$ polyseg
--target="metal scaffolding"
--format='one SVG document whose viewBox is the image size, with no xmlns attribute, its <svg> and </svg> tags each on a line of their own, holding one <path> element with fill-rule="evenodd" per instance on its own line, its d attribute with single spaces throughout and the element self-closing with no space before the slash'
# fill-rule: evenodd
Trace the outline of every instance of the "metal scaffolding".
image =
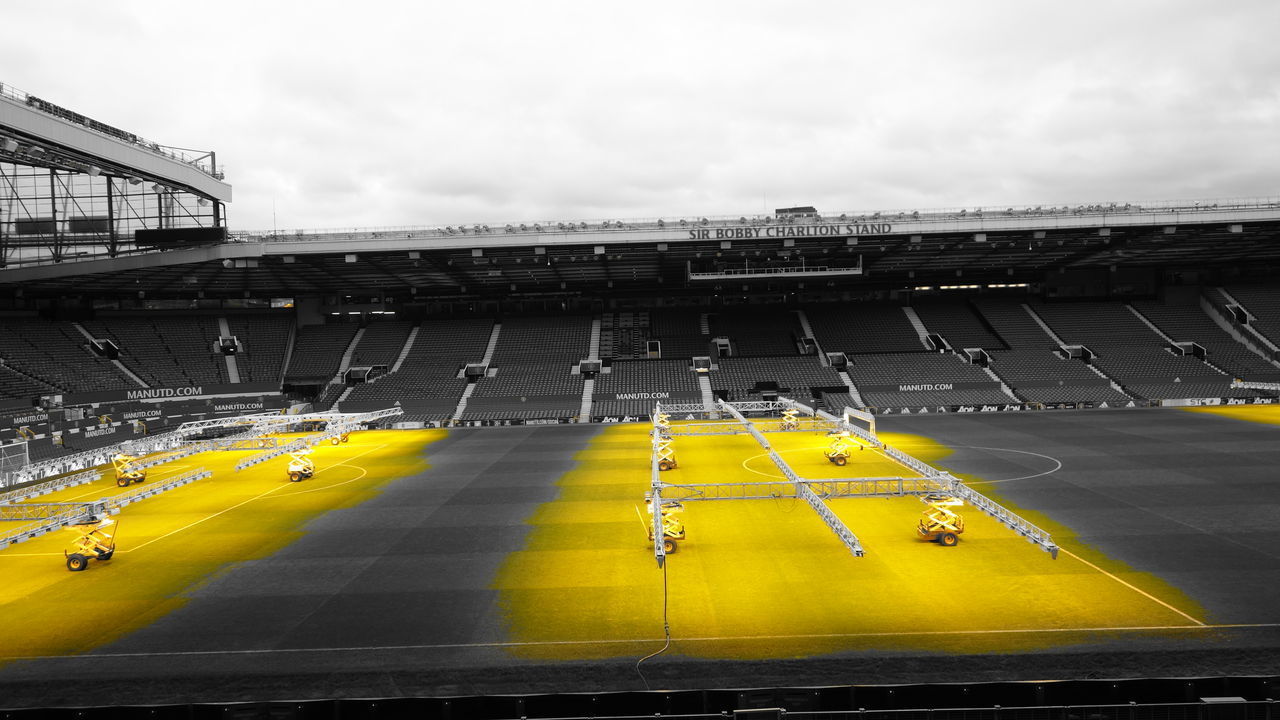
<svg viewBox="0 0 1280 720">
<path fill-rule="evenodd" d="M 654 448 L 660 432 L 672 436 L 724 435 L 749 433 L 754 437 L 787 481 L 716 483 L 665 483 L 660 478 L 656 450 L 652 456 L 650 497 L 652 501 L 655 553 L 660 567 L 665 559 L 662 543 L 662 523 L 659 506 L 664 494 L 668 500 L 761 499 L 789 496 L 804 499 L 856 557 L 865 553 L 856 536 L 822 500 L 826 498 L 944 494 L 960 498 L 1057 558 L 1058 547 L 1047 532 L 963 483 L 959 479 L 883 442 L 877 435 L 874 415 L 846 407 L 840 416 L 785 398 L 775 401 L 728 402 L 717 401 L 717 410 L 709 410 L 700 405 L 656 405 L 654 413 Z M 802 478 L 774 451 L 763 433 L 793 431 L 781 428 L 781 423 L 753 423 L 744 413 L 776 413 L 785 410 L 797 411 L 814 420 L 807 429 L 820 429 L 846 432 L 864 441 L 904 467 L 918 473 L 919 477 L 883 477 L 815 479 Z M 710 422 L 670 425 L 666 419 L 679 415 L 688 420 L 704 419 Z M 733 422 L 722 420 L 724 416 L 733 417 Z"/>
</svg>

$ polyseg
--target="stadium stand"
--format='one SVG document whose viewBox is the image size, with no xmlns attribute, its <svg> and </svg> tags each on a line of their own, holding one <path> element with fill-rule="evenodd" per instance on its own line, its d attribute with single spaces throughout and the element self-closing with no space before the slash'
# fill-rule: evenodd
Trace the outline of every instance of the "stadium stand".
<svg viewBox="0 0 1280 720">
<path fill-rule="evenodd" d="M 288 369 L 285 374 L 286 381 L 298 384 L 326 382 L 338 372 L 343 356 L 359 328 L 353 323 L 332 323 L 298 327 L 293 355 Z"/>
<path fill-rule="evenodd" d="M 607 371 L 597 375 L 594 382 L 592 406 L 593 416 L 625 416 L 648 415 L 652 410 L 655 402 L 698 402 L 700 391 L 697 378 L 688 360 L 614 361 Z"/>
<path fill-rule="evenodd" d="M 1005 345 L 989 328 L 971 306 L 967 303 L 942 300 L 913 301 L 912 307 L 929 331 L 941 335 L 955 349 L 973 348 L 996 349 L 1004 349 Z"/>
<path fill-rule="evenodd" d="M 782 308 L 751 307 L 747 308 L 727 308 L 709 316 L 711 337 L 729 337 L 734 357 L 799 355 L 798 340 L 804 333 L 794 312 Z"/>
<path fill-rule="evenodd" d="M 372 366 L 383 365 L 389 367 L 395 363 L 413 327 L 413 323 L 405 321 L 375 321 L 368 324 L 364 333 L 355 346 L 351 362 L 352 366 Z"/>
<path fill-rule="evenodd" d="M 588 316 L 569 315 L 545 317 L 515 317 L 503 319 L 497 345 L 489 365 L 488 375 L 478 380 L 464 412 L 458 418 L 463 421 L 515 418 L 526 420 L 576 417 L 580 412 L 584 385 L 584 377 L 574 372 L 577 362 L 587 357 L 590 350 L 592 318 Z"/>
<path fill-rule="evenodd" d="M 1233 298 L 1254 317 L 1253 326 L 1257 331 L 1276 345 L 1280 345 L 1280 288 L 1273 286 L 1241 285 L 1231 285 L 1226 288 Z"/>
<path fill-rule="evenodd" d="M 1030 402 L 1055 403 L 1083 401 L 1095 403 L 1124 404 L 1132 401 L 1132 397 L 1112 387 L 1109 380 L 1078 359 L 1072 359 L 1061 352 L 1053 339 L 1035 321 L 1020 300 L 998 299 L 984 299 L 976 302 L 975 306 L 995 332 L 1010 349 L 990 351 L 990 369 L 1016 392 L 1019 397 Z"/>
<path fill-rule="evenodd" d="M 522 363 L 536 357 L 540 363 L 555 360 L 574 362 L 587 358 L 590 346 L 592 318 L 588 316 L 554 316 L 550 317 L 513 317 L 503 319 L 501 331 L 491 364 L 497 366 L 507 363 Z"/>
<path fill-rule="evenodd" d="M 601 318 L 600 357 L 615 359 L 641 359 L 647 357 L 646 343 L 650 337 L 650 319 L 648 311 L 614 312 L 604 313 Z"/>
<path fill-rule="evenodd" d="M 765 357 L 723 358 L 717 361 L 716 367 L 708 374 L 713 391 L 731 401 L 758 399 L 766 392 L 776 392 L 802 401 L 814 398 L 813 388 L 839 388 L 844 386 L 836 371 L 829 367 L 822 366 L 814 357 Z"/>
<path fill-rule="evenodd" d="M 283 377 L 283 365 L 290 337 L 293 332 L 294 320 L 290 313 L 266 312 L 228 316 L 227 321 L 231 334 L 237 337 L 242 344 L 236 360 L 241 382 L 254 382 L 281 381 Z"/>
<path fill-rule="evenodd" d="M 1208 351 L 1204 360 L 1235 378 L 1265 382 L 1280 382 L 1280 368 L 1242 345 L 1224 330 L 1197 305 L 1168 305 L 1153 301 L 1135 301 L 1131 305 L 1175 342 L 1196 342 Z"/>
<path fill-rule="evenodd" d="M 906 353 L 865 354 L 850 357 L 850 363 L 846 371 L 858 389 L 866 405 L 872 407 L 899 407 L 980 404 L 998 404 L 1014 402 L 1013 398 L 1004 393 L 995 379 L 985 373 L 982 368 L 964 361 L 955 353 Z"/>
<path fill-rule="evenodd" d="M 691 370 L 688 360 L 650 360 L 648 361 L 622 361 L 611 363 L 610 372 L 597 375 L 594 384 L 595 394 L 654 392 L 687 393 L 694 394 L 699 392 L 697 377 Z"/>
<path fill-rule="evenodd" d="M 0 408 L 19 407 L 28 407 L 34 405 L 33 400 L 39 396 L 58 393 L 58 389 L 49 384 L 21 373 L 3 364 L 0 364 Z"/>
<path fill-rule="evenodd" d="M 533 362 L 526 359 L 522 362 L 510 362 L 491 369 L 491 374 L 478 382 L 473 397 L 513 397 L 526 398 L 534 396 L 555 396 L 576 394 L 580 401 L 583 387 L 583 375 L 572 373 L 573 365 L 567 362 Z"/>
<path fill-rule="evenodd" d="M 139 387 L 117 369 L 110 360 L 94 354 L 89 348 L 88 340 L 69 323 L 32 318 L 5 318 L 0 325 L 0 359 L 14 373 L 51 386 L 63 392 L 81 392 Z"/>
<path fill-rule="evenodd" d="M 423 320 L 414 343 L 399 370 L 354 387 L 345 402 L 357 403 L 375 401 L 384 405 L 403 400 L 407 409 L 403 421 L 440 421 L 451 417 L 468 382 L 460 376 L 465 364 L 481 362 L 494 324 L 491 318 L 438 318 Z"/>
<path fill-rule="evenodd" d="M 694 309 L 665 309 L 650 311 L 650 338 L 660 341 L 662 357 L 668 359 L 710 355 L 710 334 L 702 330 L 702 313 Z"/>
<path fill-rule="evenodd" d="M 840 306 L 810 306 L 805 311 L 820 346 L 827 352 L 840 351 L 850 354 L 859 353 L 891 353 L 916 352 L 925 349 L 918 332 L 905 313 L 901 305 L 885 303 L 854 303 Z"/>
<path fill-rule="evenodd" d="M 1032 307 L 1066 343 L 1085 345 L 1094 355 L 1091 362 L 1131 392 L 1150 399 L 1166 399 L 1200 397 L 1240 397 L 1253 395 L 1253 391 L 1240 391 L 1229 388 L 1232 378 L 1195 357 L 1175 354 L 1163 339 L 1126 306 L 1116 302 L 1074 302 L 1070 303 L 1037 303 Z"/>
<path fill-rule="evenodd" d="M 230 383 L 224 356 L 214 350 L 220 333 L 216 317 L 204 315 L 172 315 L 155 313 L 147 316 L 100 316 L 94 320 L 82 322 L 82 326 L 97 339 L 110 339 L 120 348 L 120 361 L 132 372 L 152 387 L 181 387 L 211 383 Z"/>
</svg>

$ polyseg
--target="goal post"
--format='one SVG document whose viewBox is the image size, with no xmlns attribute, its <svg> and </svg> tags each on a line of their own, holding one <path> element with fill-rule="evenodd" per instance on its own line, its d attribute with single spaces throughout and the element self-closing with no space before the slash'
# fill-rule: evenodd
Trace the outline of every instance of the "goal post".
<svg viewBox="0 0 1280 720">
<path fill-rule="evenodd" d="M 16 482 L 15 475 L 29 464 L 29 456 L 28 445 L 26 441 L 0 445 L 0 487 L 7 487 Z"/>
</svg>

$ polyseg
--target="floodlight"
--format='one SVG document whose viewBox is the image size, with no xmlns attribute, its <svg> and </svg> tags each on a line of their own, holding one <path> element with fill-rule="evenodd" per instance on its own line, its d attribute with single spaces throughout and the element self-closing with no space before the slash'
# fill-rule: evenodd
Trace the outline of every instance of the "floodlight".
<svg viewBox="0 0 1280 720">
<path fill-rule="evenodd" d="M 4 151 L 9 152 L 15 152 L 18 147 L 18 142 L 11 138 L 5 138 L 3 145 Z"/>
<path fill-rule="evenodd" d="M 209 201 L 204 198 L 197 198 L 197 204 L 202 207 L 209 205 Z"/>
<path fill-rule="evenodd" d="M 128 183 L 135 186 L 140 184 L 144 181 L 138 177 L 129 177 L 127 180 Z"/>
<path fill-rule="evenodd" d="M 91 165 L 86 168 L 86 172 L 90 177 L 96 177 L 100 175 L 101 169 L 97 166 Z"/>
</svg>

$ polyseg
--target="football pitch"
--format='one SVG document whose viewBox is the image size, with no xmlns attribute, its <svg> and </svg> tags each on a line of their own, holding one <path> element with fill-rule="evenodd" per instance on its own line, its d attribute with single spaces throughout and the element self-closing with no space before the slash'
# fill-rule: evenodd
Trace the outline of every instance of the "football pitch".
<svg viewBox="0 0 1280 720">
<path fill-rule="evenodd" d="M 1196 672 L 1191 656 L 1221 668 L 1276 655 L 1280 586 L 1280 484 L 1273 481 L 1280 452 L 1276 408 L 1221 408 L 1198 412 L 1146 410 L 894 418 L 880 424 L 880 439 L 956 476 L 1050 532 L 1061 551 L 1056 559 L 972 507 L 960 508 L 966 528 L 955 548 L 924 541 L 915 531 L 925 505 L 916 497 L 830 498 L 826 503 L 858 537 L 867 554 L 855 558 L 806 502 L 781 492 L 769 498 L 685 501 L 687 538 L 659 569 L 641 517 L 651 474 L 648 424 L 354 432 L 348 444 L 316 448 L 316 476 L 296 484 L 286 480 L 286 457 L 234 472 L 243 451 L 207 452 L 153 468 L 147 482 L 202 467 L 213 476 L 126 507 L 116 518 L 117 553 L 82 572 L 67 572 L 62 554 L 72 534 L 59 531 L 0 550 L 0 687 L 10 706 L 36 705 L 55 686 L 80 703 L 108 701 L 125 686 L 151 701 L 285 692 L 290 697 L 478 692 L 634 689 L 653 677 L 669 688 L 760 684 L 775 672 L 795 683 L 932 680 L 923 666 L 980 672 L 986 662 L 1041 677 L 1072 676 L 1092 666 L 1118 677 L 1143 671 L 1115 659 L 1127 653 L 1161 661 L 1172 672 Z M 668 484 L 781 481 L 781 474 L 750 435 L 676 436 L 677 467 L 660 475 Z M 855 452 L 843 468 L 825 461 L 823 432 L 769 433 L 774 448 L 802 478 L 907 477 L 911 472 L 872 448 Z M 119 493 L 108 473 L 105 479 L 30 501 L 72 503 Z"/>
</svg>

